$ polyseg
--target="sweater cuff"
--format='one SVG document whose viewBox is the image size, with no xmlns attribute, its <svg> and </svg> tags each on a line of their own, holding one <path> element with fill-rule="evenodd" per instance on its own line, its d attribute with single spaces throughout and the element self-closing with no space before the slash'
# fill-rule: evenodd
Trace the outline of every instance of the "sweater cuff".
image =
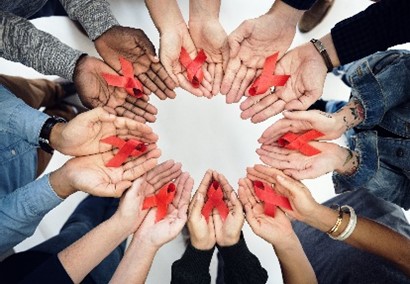
<svg viewBox="0 0 410 284">
<path fill-rule="evenodd" d="M 193 247 L 191 243 L 189 243 L 189 244 L 181 259 L 179 261 L 184 263 L 184 267 L 185 267 L 187 271 L 191 271 L 197 273 L 209 273 L 209 268 L 210 264 L 214 251 L 215 247 L 209 250 L 199 250 L 194 247 Z"/>
<path fill-rule="evenodd" d="M 316 1 L 317 0 L 283 0 L 281 1 L 287 4 L 296 9 L 301 10 L 307 10 L 311 8 Z"/>
<path fill-rule="evenodd" d="M 231 246 L 224 247 L 220 246 L 217 245 L 218 250 L 221 254 L 224 260 L 228 260 L 233 263 L 242 262 L 242 256 L 248 255 L 243 252 L 250 252 L 247 246 L 242 232 L 241 233 L 240 238 L 238 242 L 235 244 Z"/>
</svg>

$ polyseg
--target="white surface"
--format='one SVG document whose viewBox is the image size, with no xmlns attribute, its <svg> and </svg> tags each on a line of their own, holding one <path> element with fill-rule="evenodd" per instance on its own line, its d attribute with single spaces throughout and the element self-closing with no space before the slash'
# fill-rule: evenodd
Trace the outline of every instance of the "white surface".
<svg viewBox="0 0 410 284">
<path fill-rule="evenodd" d="M 246 167 L 260 162 L 254 150 L 258 147 L 257 139 L 263 131 L 279 117 L 273 118 L 266 122 L 255 125 L 248 121 L 240 120 L 239 104 L 229 105 L 225 104 L 224 97 L 218 96 L 210 100 L 195 97 L 178 88 L 176 100 L 159 101 L 153 94 L 151 101 L 159 110 L 157 122 L 151 126 L 160 136 L 159 145 L 163 153 L 162 160 L 171 159 L 182 162 L 184 170 L 190 172 L 195 181 L 194 191 L 208 167 L 223 172 L 235 189 L 239 178 L 244 176 Z M 58 233 L 59 229 L 80 200 L 85 196 L 81 192 L 70 197 L 46 216 L 33 236 L 16 247 L 18 251 L 24 250 Z M 112 1 L 112 9 L 121 24 L 143 29 L 157 47 L 159 38 L 142 1 L 120 0 Z M 272 1 L 223 0 L 220 16 L 221 22 L 229 33 L 247 18 L 257 17 L 268 10 Z M 92 43 L 76 29 L 68 19 L 59 17 L 50 17 L 33 21 L 40 28 L 53 34 L 69 45 L 95 55 Z M 337 0 L 334 6 L 321 25 L 308 34 L 297 33 L 293 45 L 297 45 L 308 40 L 312 37 L 319 37 L 328 31 L 336 22 L 361 10 L 371 3 L 370 1 Z M 183 241 L 180 237 L 162 248 L 157 255 L 146 283 L 169 283 L 171 264 L 180 257 L 184 250 Z M 246 224 L 244 230 L 247 242 L 252 252 L 256 254 L 269 274 L 269 283 L 281 283 L 280 268 L 271 246 L 253 234 Z M 317 179 L 306 181 L 314 196 L 320 202 L 326 200 L 334 195 L 330 174 Z M 329 75 L 325 86 L 324 99 L 347 99 L 350 91 L 334 75 Z M 32 78 L 42 76 L 33 70 L 19 64 L 0 59 L 0 72 Z M 62 165 L 68 158 L 61 155 L 55 155 L 47 171 L 55 169 Z M 185 17 L 187 16 L 189 0 L 179 1 Z M 215 277 L 215 260 L 211 265 L 212 277 Z"/>
</svg>

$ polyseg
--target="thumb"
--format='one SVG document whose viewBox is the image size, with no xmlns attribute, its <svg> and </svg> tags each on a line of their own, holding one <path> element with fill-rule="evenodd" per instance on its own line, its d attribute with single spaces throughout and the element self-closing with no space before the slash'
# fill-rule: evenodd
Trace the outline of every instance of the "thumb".
<svg viewBox="0 0 410 284">
<path fill-rule="evenodd" d="M 247 22 L 243 22 L 241 25 L 228 36 L 228 40 L 230 51 L 230 58 L 233 58 L 237 56 L 239 52 L 241 43 L 242 43 L 245 38 L 249 37 L 251 33 L 249 30 Z"/>
<path fill-rule="evenodd" d="M 312 122 L 312 114 L 315 112 L 309 111 L 284 111 L 283 114 L 285 118 L 292 120 L 299 120 Z"/>
<path fill-rule="evenodd" d="M 203 195 L 199 192 L 198 192 L 193 202 L 194 202 L 190 213 L 193 219 L 198 220 L 201 218 L 201 211 L 203 207 L 204 203 L 204 199 Z"/>
</svg>

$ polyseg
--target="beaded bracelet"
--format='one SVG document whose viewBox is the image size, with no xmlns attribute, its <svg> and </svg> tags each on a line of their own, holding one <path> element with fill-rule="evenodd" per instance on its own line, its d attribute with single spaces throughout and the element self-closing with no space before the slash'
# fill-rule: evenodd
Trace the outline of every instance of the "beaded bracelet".
<svg viewBox="0 0 410 284">
<path fill-rule="evenodd" d="M 353 208 L 349 206 L 345 205 L 341 207 L 342 212 L 343 211 L 346 209 L 350 214 L 349 213 L 350 217 L 349 222 L 347 226 L 343 232 L 339 235 L 336 237 L 331 236 L 333 235 L 329 235 L 332 239 L 336 240 L 343 241 L 349 237 L 353 232 L 356 226 L 357 222 L 357 216 Z"/>
</svg>

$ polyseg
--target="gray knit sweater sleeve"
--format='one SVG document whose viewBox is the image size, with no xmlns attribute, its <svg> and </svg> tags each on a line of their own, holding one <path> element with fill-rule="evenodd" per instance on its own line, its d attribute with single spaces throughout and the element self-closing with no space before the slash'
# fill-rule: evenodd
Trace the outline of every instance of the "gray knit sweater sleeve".
<svg viewBox="0 0 410 284">
<path fill-rule="evenodd" d="M 0 56 L 12 61 L 19 62 L 36 70 L 44 74 L 51 75 L 56 75 L 71 80 L 73 76 L 75 65 L 82 52 L 74 49 L 64 44 L 53 36 L 45 32 L 39 30 L 27 20 L 6 12 L 0 11 Z"/>
<path fill-rule="evenodd" d="M 102 34 L 110 28 L 119 24 L 111 12 L 109 3 L 105 0 L 60 0 L 69 17 L 73 20 L 79 21 L 82 26 L 85 30 L 91 40 L 95 40 Z"/>
</svg>

